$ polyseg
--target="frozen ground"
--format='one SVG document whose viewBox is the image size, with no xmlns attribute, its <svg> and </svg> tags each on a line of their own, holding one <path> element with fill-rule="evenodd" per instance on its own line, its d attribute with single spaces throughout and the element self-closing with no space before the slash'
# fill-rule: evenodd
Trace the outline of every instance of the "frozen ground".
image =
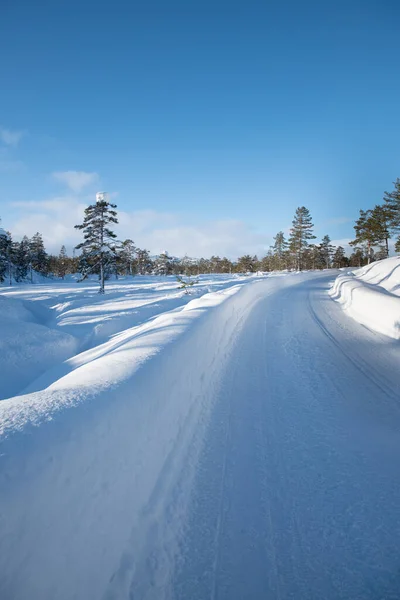
<svg viewBox="0 0 400 600">
<path fill-rule="evenodd" d="M 0 597 L 14 600 L 158 599 L 385 600 L 398 599 L 400 586 L 399 457 L 400 448 L 399 343 L 356 324 L 328 295 L 336 274 L 321 272 L 225 282 L 215 291 L 135 326 L 108 324 L 118 330 L 92 337 L 89 321 L 102 303 L 120 298 L 93 298 L 76 322 L 60 310 L 62 326 L 52 327 L 85 342 L 71 358 L 57 364 L 30 385 L 33 392 L 0 402 L 0 421 L 4 432 L 0 457 Z M 48 290 L 49 302 L 62 306 L 67 299 L 57 292 Z"/>
</svg>

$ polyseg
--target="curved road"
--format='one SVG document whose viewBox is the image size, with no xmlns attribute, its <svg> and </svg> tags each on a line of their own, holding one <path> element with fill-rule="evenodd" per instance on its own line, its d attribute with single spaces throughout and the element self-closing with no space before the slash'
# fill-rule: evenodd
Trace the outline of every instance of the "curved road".
<svg viewBox="0 0 400 600">
<path fill-rule="evenodd" d="M 399 344 L 369 331 L 347 318 L 326 293 L 333 276 L 322 274 L 318 277 L 299 276 L 298 284 L 261 297 L 252 309 L 236 341 L 211 415 L 200 455 L 172 576 L 163 595 L 178 600 L 268 600 L 387 600 L 400 598 L 400 407 Z M 269 290 L 268 281 L 254 285 Z"/>
</svg>

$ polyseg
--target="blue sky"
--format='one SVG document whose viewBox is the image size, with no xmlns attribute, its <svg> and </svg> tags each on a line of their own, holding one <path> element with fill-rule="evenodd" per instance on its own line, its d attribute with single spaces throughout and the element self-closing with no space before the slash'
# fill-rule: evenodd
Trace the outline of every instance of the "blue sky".
<svg viewBox="0 0 400 600">
<path fill-rule="evenodd" d="M 64 241 L 71 248 L 78 238 L 73 226 L 98 189 L 111 191 L 120 212 L 120 234 L 151 250 L 193 255 L 264 253 L 278 229 L 288 230 L 297 205 L 309 206 L 319 237 L 328 232 L 335 241 L 353 237 L 352 226 L 360 208 L 367 208 L 381 201 L 383 193 L 400 174 L 400 47 L 398 41 L 400 2 L 382 0 L 247 2 L 197 0 L 130 2 L 53 1 L 41 3 L 18 0 L 2 3 L 0 10 L 0 214 L 3 226 L 16 236 L 42 231 L 49 249 L 57 250 Z"/>
</svg>

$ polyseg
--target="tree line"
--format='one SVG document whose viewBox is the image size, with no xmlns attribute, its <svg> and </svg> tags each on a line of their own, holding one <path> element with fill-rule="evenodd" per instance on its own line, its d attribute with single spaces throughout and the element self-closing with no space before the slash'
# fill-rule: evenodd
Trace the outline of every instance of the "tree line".
<svg viewBox="0 0 400 600">
<path fill-rule="evenodd" d="M 396 235 L 395 248 L 395 252 L 400 252 L 400 179 L 398 178 L 393 184 L 395 188 L 390 192 L 384 192 L 383 203 L 375 205 L 373 208 L 366 210 L 360 210 L 359 218 L 356 221 L 354 226 L 355 232 L 355 239 L 350 242 L 350 245 L 354 247 L 354 252 L 359 255 L 361 262 L 369 264 L 372 261 L 389 257 L 389 240 Z"/>
<path fill-rule="evenodd" d="M 328 234 L 317 243 L 310 211 L 305 206 L 297 207 L 287 239 L 283 231 L 279 231 L 273 239 L 273 244 L 262 258 L 248 254 L 239 257 L 236 261 L 214 255 L 209 258 L 194 259 L 187 256 L 176 258 L 165 252 L 157 256 L 151 256 L 150 251 L 137 247 L 132 239 L 118 240 L 113 230 L 118 221 L 116 205 L 109 202 L 104 195 L 85 209 L 83 222 L 74 227 L 83 232 L 83 241 L 76 246 L 73 257 L 68 255 L 64 244 L 57 255 L 46 253 L 42 235 L 38 232 L 31 238 L 24 236 L 20 242 L 13 241 L 11 233 L 0 228 L 0 281 L 34 282 L 34 273 L 47 277 L 56 277 L 64 279 L 66 275 L 80 273 L 80 281 L 92 274 L 98 275 L 100 280 L 100 291 L 104 291 L 104 281 L 111 277 L 142 275 L 194 275 L 212 273 L 253 273 L 259 271 L 267 272 L 277 270 L 305 270 L 362 266 L 377 259 L 389 256 L 389 240 L 392 234 L 400 232 L 400 179 L 396 179 L 394 192 L 384 192 L 385 203 L 367 211 L 361 210 L 354 227 L 356 234 L 355 238 L 350 244 L 355 248 L 348 258 L 342 246 L 334 247 Z M 400 234 L 396 241 L 396 251 L 400 251 Z"/>
</svg>

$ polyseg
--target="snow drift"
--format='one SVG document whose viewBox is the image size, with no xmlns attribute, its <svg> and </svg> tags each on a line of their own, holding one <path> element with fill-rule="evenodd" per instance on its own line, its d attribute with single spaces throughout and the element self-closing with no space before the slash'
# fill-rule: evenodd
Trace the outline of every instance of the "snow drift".
<svg viewBox="0 0 400 600">
<path fill-rule="evenodd" d="M 19 392 L 30 382 L 42 373 L 75 354 L 77 347 L 77 342 L 73 336 L 65 332 L 49 328 L 38 322 L 36 318 L 21 300 L 0 295 L 0 364 L 1 380 L 0 399 L 8 398 Z"/>
<path fill-rule="evenodd" d="M 400 339 L 400 257 L 395 257 L 376 262 L 355 271 L 343 273 L 337 277 L 330 292 L 332 298 L 340 303 L 347 314 L 366 327 L 395 339 Z"/>
</svg>

